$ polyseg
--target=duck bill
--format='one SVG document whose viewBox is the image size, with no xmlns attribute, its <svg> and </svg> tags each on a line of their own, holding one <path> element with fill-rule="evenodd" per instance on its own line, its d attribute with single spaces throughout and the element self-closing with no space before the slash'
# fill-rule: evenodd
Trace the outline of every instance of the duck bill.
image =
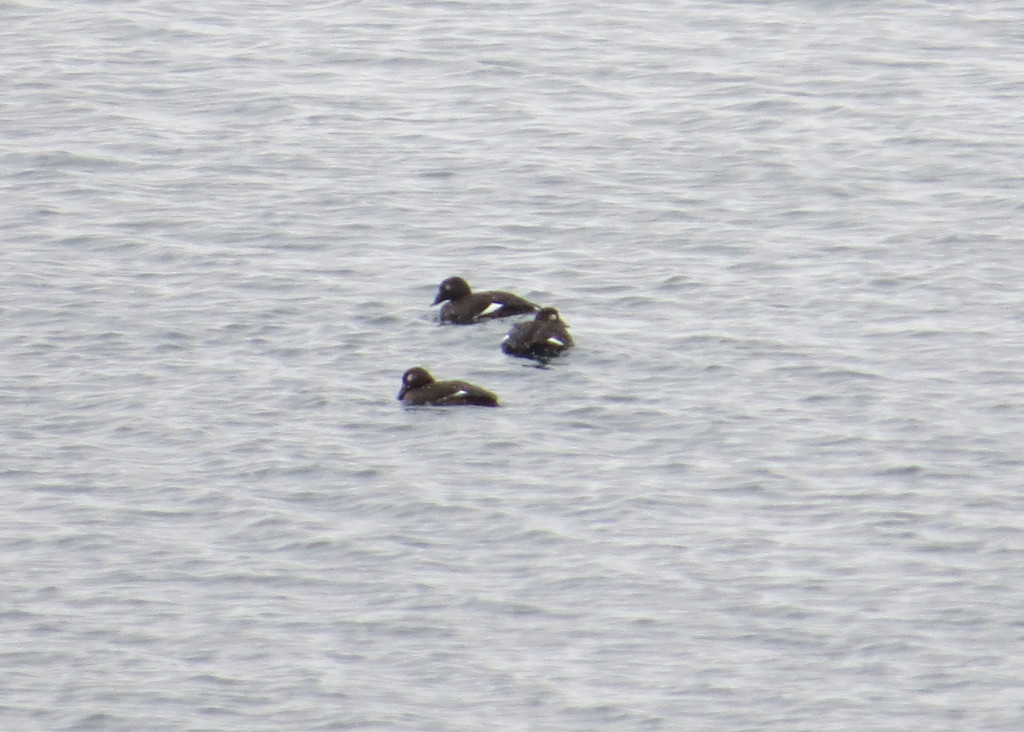
<svg viewBox="0 0 1024 732">
<path fill-rule="evenodd" d="M 432 306 L 440 303 L 446 299 L 444 293 L 439 292 L 432 303 Z"/>
<path fill-rule="evenodd" d="M 397 395 L 397 400 L 402 400 L 407 392 L 408 391 L 408 387 L 404 385 L 403 385 Z"/>
</svg>

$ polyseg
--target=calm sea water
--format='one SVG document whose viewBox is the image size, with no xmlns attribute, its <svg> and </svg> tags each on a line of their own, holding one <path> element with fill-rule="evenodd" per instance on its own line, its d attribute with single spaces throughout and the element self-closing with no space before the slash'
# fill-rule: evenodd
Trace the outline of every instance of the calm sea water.
<svg viewBox="0 0 1024 732">
<path fill-rule="evenodd" d="M 0 2 L 0 479 L 5 503 L 0 519 L 0 728 L 6 730 L 830 730 L 1019 730 L 1024 728 L 1024 203 L 1024 7 L 1015 2 L 489 2 L 35 2 Z M 429 304 L 441 279 L 453 274 L 560 308 L 579 346 L 547 369 L 502 356 L 497 346 L 509 322 L 441 328 Z M 402 409 L 395 400 L 401 373 L 414 364 L 497 391 L 504 409 Z"/>
</svg>

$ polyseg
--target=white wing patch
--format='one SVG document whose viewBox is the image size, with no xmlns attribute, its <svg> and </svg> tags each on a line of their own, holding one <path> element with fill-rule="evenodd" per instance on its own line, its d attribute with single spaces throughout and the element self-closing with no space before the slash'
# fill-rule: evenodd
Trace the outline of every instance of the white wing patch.
<svg viewBox="0 0 1024 732">
<path fill-rule="evenodd" d="M 469 392 L 463 389 L 460 389 L 449 396 L 454 397 L 459 397 L 464 396 L 469 394 Z"/>
<path fill-rule="evenodd" d="M 546 342 L 556 346 L 565 346 L 565 343 L 561 340 L 552 336 L 547 338 Z"/>
<path fill-rule="evenodd" d="M 499 302 L 492 302 L 485 308 L 479 313 L 479 316 L 489 315 L 493 313 L 502 308 L 504 304 Z"/>
</svg>

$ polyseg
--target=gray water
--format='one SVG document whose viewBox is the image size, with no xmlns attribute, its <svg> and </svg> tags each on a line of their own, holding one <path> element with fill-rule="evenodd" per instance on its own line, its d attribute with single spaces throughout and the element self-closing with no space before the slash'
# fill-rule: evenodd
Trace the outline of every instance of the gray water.
<svg viewBox="0 0 1024 732">
<path fill-rule="evenodd" d="M 1022 253 L 1024 142 L 1024 6 L 1014 2 L 424 2 L 33 2 L 0 2 L 0 486 L 0 729 L 19 730 L 1024 730 L 1024 259 Z M 456 273 L 480 289 L 507 289 L 560 309 L 579 345 L 547 369 L 504 356 L 497 347 L 510 322 L 442 328 L 429 304 L 441 279 Z M 403 409 L 395 400 L 402 372 L 415 364 L 498 392 L 503 409 Z"/>
</svg>

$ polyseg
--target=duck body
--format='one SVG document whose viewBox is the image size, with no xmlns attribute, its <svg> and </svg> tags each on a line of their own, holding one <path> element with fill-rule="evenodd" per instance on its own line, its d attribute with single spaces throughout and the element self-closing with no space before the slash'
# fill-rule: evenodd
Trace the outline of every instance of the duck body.
<svg viewBox="0 0 1024 732">
<path fill-rule="evenodd" d="M 432 305 L 444 303 L 440 311 L 440 319 L 441 323 L 470 324 L 484 320 L 501 318 L 533 312 L 539 310 L 537 305 L 515 294 L 502 291 L 492 291 L 472 292 L 467 282 L 460 277 L 449 277 L 441 283 L 436 297 Z"/>
<path fill-rule="evenodd" d="M 508 355 L 539 360 L 546 360 L 560 355 L 573 346 L 573 340 L 568 332 L 566 323 L 562 321 L 556 308 L 546 307 L 538 312 L 534 320 L 515 324 L 504 338 L 501 344 L 502 351 Z"/>
<path fill-rule="evenodd" d="M 396 398 L 408 406 L 420 406 L 424 405 L 443 406 L 473 405 L 478 406 L 499 406 L 498 398 L 495 394 L 480 387 L 458 380 L 437 381 L 425 368 L 415 367 L 404 372 L 402 379 L 402 386 Z"/>
</svg>

